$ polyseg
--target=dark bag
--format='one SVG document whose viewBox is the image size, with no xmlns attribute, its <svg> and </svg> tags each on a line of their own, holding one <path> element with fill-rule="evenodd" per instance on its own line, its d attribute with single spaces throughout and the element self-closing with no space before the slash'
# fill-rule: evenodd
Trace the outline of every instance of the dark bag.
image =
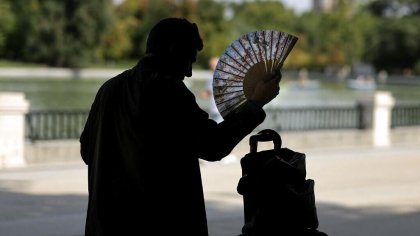
<svg viewBox="0 0 420 236">
<path fill-rule="evenodd" d="M 310 235 L 316 235 L 318 236 L 327 235 L 316 230 L 319 225 L 315 203 L 314 186 L 314 181 L 311 179 L 306 179 L 305 154 L 293 151 L 286 148 L 281 148 L 282 141 L 280 135 L 276 132 L 269 129 L 261 131 L 257 134 L 250 137 L 250 143 L 251 151 L 241 159 L 242 175 L 237 187 L 238 194 L 243 195 L 245 223 L 242 229 L 242 236 L 264 236 L 297 235 L 301 236 Z M 257 152 L 257 142 L 273 141 L 274 145 L 274 149 Z"/>
</svg>

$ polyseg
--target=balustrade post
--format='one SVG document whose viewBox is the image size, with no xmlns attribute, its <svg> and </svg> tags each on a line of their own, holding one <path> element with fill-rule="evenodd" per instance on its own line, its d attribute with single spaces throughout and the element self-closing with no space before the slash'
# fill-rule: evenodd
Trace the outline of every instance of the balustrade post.
<svg viewBox="0 0 420 236">
<path fill-rule="evenodd" d="M 29 102 L 25 98 L 23 93 L 6 92 L 4 93 L 0 93 L 0 168 L 19 167 L 25 166 L 24 150 L 25 128 L 25 114 L 27 113 L 29 106 Z"/>
<path fill-rule="evenodd" d="M 395 101 L 391 93 L 387 91 L 379 91 L 375 93 L 374 99 L 373 130 L 373 145 L 379 147 L 384 147 L 390 145 L 390 139 L 391 119 L 392 109 L 395 103 Z"/>
</svg>

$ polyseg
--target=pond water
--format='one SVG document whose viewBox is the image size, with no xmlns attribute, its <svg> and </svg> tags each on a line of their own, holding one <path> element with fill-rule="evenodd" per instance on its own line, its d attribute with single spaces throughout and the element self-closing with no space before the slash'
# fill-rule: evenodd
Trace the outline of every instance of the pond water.
<svg viewBox="0 0 420 236">
<path fill-rule="evenodd" d="M 91 104 L 98 89 L 106 80 L 102 79 L 83 80 L 79 79 L 8 79 L 2 78 L 0 81 L 0 92 L 5 91 L 11 91 L 24 92 L 31 105 L 31 110 L 51 109 L 55 110 L 66 109 L 89 109 Z M 365 98 L 372 95 L 374 91 L 360 91 L 349 89 L 344 82 L 324 82 L 319 84 L 319 87 L 304 89 L 297 89 L 294 85 L 293 81 L 286 78 L 281 81 L 281 90 L 279 96 L 268 105 L 268 107 L 285 107 L 308 106 L 322 106 L 351 105 L 355 104 L 357 100 Z M 420 86 L 394 85 L 383 85 L 379 84 L 375 90 L 390 91 L 394 96 L 397 103 L 409 103 L 420 104 Z M 202 108 L 207 109 L 209 101 L 201 96 L 201 91 L 205 89 L 206 82 L 202 80 L 191 80 L 189 85 L 194 94 L 196 94 L 197 101 Z"/>
<path fill-rule="evenodd" d="M 100 86 L 105 80 L 93 80 L 61 79 L 57 80 L 53 79 L 0 79 L 0 91 L 12 91 L 25 93 L 26 97 L 29 101 L 31 110 L 36 110 L 51 109 L 55 110 L 66 109 L 89 109 L 96 93 Z"/>
</svg>

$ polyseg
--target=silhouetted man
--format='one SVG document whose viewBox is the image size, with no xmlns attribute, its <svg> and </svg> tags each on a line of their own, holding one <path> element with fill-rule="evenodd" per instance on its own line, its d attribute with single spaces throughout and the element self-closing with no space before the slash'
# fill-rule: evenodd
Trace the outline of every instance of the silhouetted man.
<svg viewBox="0 0 420 236">
<path fill-rule="evenodd" d="M 204 199 L 198 158 L 216 162 L 229 154 L 236 144 L 264 120 L 265 116 L 262 106 L 270 101 L 277 95 L 279 90 L 278 83 L 262 82 L 257 85 L 254 93 L 240 111 L 232 115 L 219 124 L 208 118 L 208 114 L 199 108 L 192 93 L 184 86 L 183 79 L 192 75 L 192 63 L 196 61 L 197 52 L 204 47 L 196 25 L 184 19 L 169 18 L 161 21 L 154 26 L 148 37 L 146 55 L 138 64 L 104 83 L 99 90 L 94 101 L 86 124 L 80 139 L 82 158 L 88 166 L 88 177 L 89 199 L 85 235 L 191 235 L 195 236 L 208 235 Z"/>
</svg>

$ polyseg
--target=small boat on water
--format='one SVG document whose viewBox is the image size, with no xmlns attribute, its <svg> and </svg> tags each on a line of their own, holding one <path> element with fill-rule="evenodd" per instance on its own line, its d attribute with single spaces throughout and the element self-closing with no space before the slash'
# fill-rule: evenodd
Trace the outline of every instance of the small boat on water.
<svg viewBox="0 0 420 236">
<path fill-rule="evenodd" d="M 295 81 L 291 81 L 288 83 L 288 87 L 294 90 L 316 90 L 320 88 L 320 84 L 319 80 L 300 79 Z"/>
<path fill-rule="evenodd" d="M 376 83 L 374 79 L 372 78 L 359 77 L 355 79 L 351 79 L 347 81 L 347 86 L 352 89 L 359 90 L 363 90 L 372 91 L 376 89 Z"/>
</svg>

